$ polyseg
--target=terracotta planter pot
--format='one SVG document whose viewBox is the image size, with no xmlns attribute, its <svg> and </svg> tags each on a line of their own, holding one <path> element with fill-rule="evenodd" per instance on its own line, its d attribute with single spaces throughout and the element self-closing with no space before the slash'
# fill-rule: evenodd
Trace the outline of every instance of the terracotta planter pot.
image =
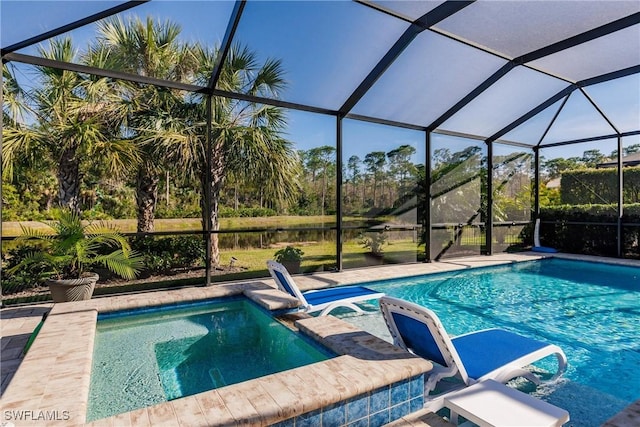
<svg viewBox="0 0 640 427">
<path fill-rule="evenodd" d="M 64 302 L 88 300 L 91 299 L 95 286 L 95 285 L 99 278 L 97 274 L 93 273 L 90 275 L 77 279 L 65 279 L 61 280 L 51 279 L 47 280 L 54 303 L 55 302 Z"/>
</svg>

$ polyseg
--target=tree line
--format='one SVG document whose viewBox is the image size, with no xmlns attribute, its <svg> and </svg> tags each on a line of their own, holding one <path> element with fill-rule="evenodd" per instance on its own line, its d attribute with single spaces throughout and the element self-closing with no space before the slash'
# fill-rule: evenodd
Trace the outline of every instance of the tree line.
<svg viewBox="0 0 640 427">
<path fill-rule="evenodd" d="M 351 155 L 343 165 L 342 171 L 343 193 L 343 214 L 360 216 L 392 209 L 402 203 L 407 196 L 414 193 L 418 176 L 417 171 L 420 166 L 411 162 L 416 149 L 409 145 L 404 144 L 387 151 L 372 151 L 363 156 Z M 302 180 L 302 194 L 295 209 L 300 213 L 321 214 L 335 214 L 336 204 L 336 148 L 326 145 L 298 151 L 304 176 Z"/>
<path fill-rule="evenodd" d="M 563 172 L 577 169 L 596 168 L 601 164 L 616 161 L 618 153 L 617 149 L 613 150 L 608 156 L 597 149 L 591 149 L 583 152 L 582 156 L 575 156 L 564 158 L 545 159 L 542 156 L 541 163 L 542 175 L 548 180 L 558 178 Z M 640 144 L 634 144 L 623 147 L 622 156 L 628 156 L 636 153 L 640 153 Z"/>
</svg>

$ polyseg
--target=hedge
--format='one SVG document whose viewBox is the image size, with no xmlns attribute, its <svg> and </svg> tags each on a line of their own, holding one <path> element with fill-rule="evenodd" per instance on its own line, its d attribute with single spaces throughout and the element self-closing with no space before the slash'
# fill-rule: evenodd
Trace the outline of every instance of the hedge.
<svg viewBox="0 0 640 427">
<path fill-rule="evenodd" d="M 566 205 L 541 208 L 540 217 L 543 223 L 540 228 L 540 239 L 543 246 L 553 247 L 563 252 L 617 257 L 617 204 L 592 204 L 590 205 Z M 622 251 L 625 256 L 638 258 L 640 254 L 638 250 L 638 243 L 640 239 L 640 227 L 632 226 L 623 226 Z M 624 205 L 623 224 L 640 223 L 640 203 Z"/>
<path fill-rule="evenodd" d="M 618 199 L 618 177 L 617 168 L 607 168 L 603 169 L 586 169 L 572 170 L 561 174 L 561 203 L 570 205 L 599 204 L 615 203 Z M 625 167 L 623 170 L 623 199 L 625 203 L 640 203 L 640 167 Z"/>
</svg>

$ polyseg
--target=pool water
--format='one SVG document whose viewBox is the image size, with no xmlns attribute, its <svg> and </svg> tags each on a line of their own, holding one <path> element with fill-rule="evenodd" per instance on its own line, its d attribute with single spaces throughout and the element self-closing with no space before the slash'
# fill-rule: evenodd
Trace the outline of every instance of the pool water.
<svg viewBox="0 0 640 427">
<path fill-rule="evenodd" d="M 245 299 L 227 300 L 173 307 L 169 309 L 138 311 L 98 317 L 87 419 L 91 421 L 159 403 L 328 359 L 334 355 L 282 325 L 261 309 Z"/>
<path fill-rule="evenodd" d="M 514 385 L 570 412 L 571 420 L 568 425 L 583 427 L 599 426 L 630 403 L 640 398 L 640 269 L 606 264 L 554 259 L 498 267 L 482 268 L 403 279 L 367 283 L 366 286 L 427 307 L 436 312 L 450 335 L 457 335 L 474 330 L 496 327 L 515 331 L 527 336 L 559 345 L 567 355 L 569 365 L 564 377 L 557 383 L 535 387 L 525 381 L 517 381 Z M 363 329 L 391 341 L 380 313 L 363 316 L 344 315 L 344 319 Z M 555 357 L 550 357 L 537 367 L 544 370 L 555 370 Z"/>
</svg>

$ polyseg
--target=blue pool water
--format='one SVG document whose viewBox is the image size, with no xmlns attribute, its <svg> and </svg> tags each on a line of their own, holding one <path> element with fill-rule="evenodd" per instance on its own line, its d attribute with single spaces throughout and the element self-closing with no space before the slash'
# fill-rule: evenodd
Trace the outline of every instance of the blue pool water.
<svg viewBox="0 0 640 427">
<path fill-rule="evenodd" d="M 95 342 L 87 419 L 91 421 L 155 404 L 305 365 L 330 358 L 330 353 L 282 325 L 261 309 L 245 299 L 225 300 L 220 301 L 132 312 L 99 317 Z"/>
<path fill-rule="evenodd" d="M 524 335 L 557 344 L 565 351 L 569 362 L 568 370 L 558 383 L 534 388 L 527 382 L 516 383 L 518 387 L 570 412 L 572 426 L 581 427 L 598 426 L 632 402 L 640 398 L 640 269 L 606 264 L 551 259 L 538 261 L 386 281 L 367 283 L 368 287 L 384 292 L 388 295 L 412 301 L 435 311 L 450 334 L 457 335 L 474 330 L 496 327 L 516 331 Z M 344 319 L 374 334 L 391 340 L 380 314 L 362 316 L 346 316 Z"/>
</svg>

